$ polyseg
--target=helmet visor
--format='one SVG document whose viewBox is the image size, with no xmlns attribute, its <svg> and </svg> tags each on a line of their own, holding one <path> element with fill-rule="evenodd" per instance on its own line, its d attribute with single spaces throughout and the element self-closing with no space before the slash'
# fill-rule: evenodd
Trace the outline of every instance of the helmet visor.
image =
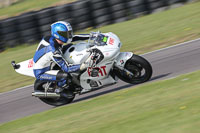
<svg viewBox="0 0 200 133">
<path fill-rule="evenodd" d="M 71 39 L 73 36 L 73 32 L 71 31 L 58 31 L 58 34 L 63 37 L 69 39 Z"/>
</svg>

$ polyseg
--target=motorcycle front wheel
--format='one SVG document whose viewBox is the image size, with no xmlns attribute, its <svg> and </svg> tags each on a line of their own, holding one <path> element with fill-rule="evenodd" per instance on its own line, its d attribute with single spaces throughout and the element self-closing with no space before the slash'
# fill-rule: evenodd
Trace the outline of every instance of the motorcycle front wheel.
<svg viewBox="0 0 200 133">
<path fill-rule="evenodd" d="M 65 90 L 63 91 L 61 96 L 57 98 L 39 97 L 40 100 L 47 104 L 55 106 L 60 106 L 71 103 L 75 97 L 75 94 L 70 97 L 70 98 L 65 96 L 66 93 L 68 93 L 67 90 Z M 34 86 L 34 90 L 36 91 L 40 91 L 44 92 L 44 87 L 47 82 L 38 80 L 36 80 Z M 51 84 L 53 85 L 56 83 Z"/>
<path fill-rule="evenodd" d="M 118 77 L 122 80 L 128 83 L 134 84 L 138 84 L 143 83 L 147 81 L 151 78 L 152 74 L 152 67 L 150 63 L 144 58 L 140 56 L 136 55 L 133 55 L 126 63 L 124 67 L 124 69 L 125 69 L 132 73 L 133 74 L 130 74 L 122 70 L 118 69 L 114 69 L 114 71 L 117 77 Z"/>
</svg>

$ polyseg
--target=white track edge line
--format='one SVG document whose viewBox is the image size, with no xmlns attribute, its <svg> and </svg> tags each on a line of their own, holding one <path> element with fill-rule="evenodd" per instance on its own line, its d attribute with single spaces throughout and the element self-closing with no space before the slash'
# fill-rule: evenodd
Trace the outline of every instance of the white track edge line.
<svg viewBox="0 0 200 133">
<path fill-rule="evenodd" d="M 161 51 L 175 47 L 177 47 L 181 45 L 183 45 L 197 41 L 200 41 L 200 38 L 199 38 L 185 42 L 181 43 L 171 46 L 163 48 L 153 51 L 142 54 L 143 55 L 145 55 L 157 52 Z"/>
<path fill-rule="evenodd" d="M 25 86 L 23 87 L 17 88 L 13 90 L 6 92 L 0 93 L 0 95 L 1 95 L 13 92 L 23 89 L 27 88 L 28 87 L 32 87 L 34 85 L 32 84 L 30 85 Z"/>
<path fill-rule="evenodd" d="M 185 42 L 181 43 L 171 46 L 163 48 L 153 51 L 142 54 L 143 55 L 145 55 L 157 52 L 168 49 L 175 47 L 179 47 L 178 46 L 190 43 L 197 41 L 199 41 L 200 39 L 200 38 L 199 38 Z M 34 84 L 30 85 L 18 88 L 15 89 L 7 92 L 0 93 L 0 95 L 3 95 L 4 94 L 13 92 L 19 90 L 29 87 L 34 86 L 32 85 Z"/>
</svg>

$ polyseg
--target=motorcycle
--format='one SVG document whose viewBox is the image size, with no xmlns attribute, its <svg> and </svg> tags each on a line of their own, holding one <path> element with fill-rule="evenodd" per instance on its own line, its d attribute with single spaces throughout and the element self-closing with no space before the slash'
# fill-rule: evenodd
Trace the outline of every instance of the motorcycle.
<svg viewBox="0 0 200 133">
<path fill-rule="evenodd" d="M 71 78 L 71 82 L 67 82 L 65 88 L 59 88 L 56 81 L 54 82 L 36 80 L 34 84 L 34 91 L 31 95 L 37 97 L 41 100 L 46 103 L 54 106 L 58 106 L 66 104 L 71 103 L 77 94 L 82 94 L 99 89 L 103 88 L 103 87 L 117 83 L 118 79 L 122 79 L 121 80 L 131 84 L 139 84 L 147 81 L 151 78 L 152 74 L 152 69 L 151 65 L 147 60 L 140 56 L 136 55 L 131 52 L 119 52 L 122 45 L 118 36 L 111 32 L 107 33 L 91 32 L 88 40 L 86 41 L 79 42 L 76 44 L 69 44 L 63 47 L 63 57 L 67 64 L 70 65 L 83 64 L 86 60 L 90 60 L 87 62 L 88 67 L 83 71 L 81 71 L 70 73 Z M 30 59 L 16 64 L 14 60 L 11 63 L 15 70 L 17 72 L 24 75 L 34 77 L 33 70 L 34 64 L 33 59 Z M 52 62 L 52 70 L 61 70 L 56 64 Z"/>
</svg>

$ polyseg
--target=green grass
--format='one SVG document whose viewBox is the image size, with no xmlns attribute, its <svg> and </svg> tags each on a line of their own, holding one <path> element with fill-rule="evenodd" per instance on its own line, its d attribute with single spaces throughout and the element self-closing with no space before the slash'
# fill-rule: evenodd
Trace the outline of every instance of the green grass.
<svg viewBox="0 0 200 133">
<path fill-rule="evenodd" d="M 48 111 L 37 114 L 4 124 L 0 126 L 0 133 L 17 133 L 21 132 L 32 133 L 54 133 L 52 132 L 61 133 L 65 132 L 68 133 L 114 133 L 164 133 L 199 133 L 200 115 L 200 78 L 199 80 L 200 71 L 192 73 L 168 80 L 149 83 L 132 88 L 119 91 L 101 96 L 81 102 L 66 106 L 59 107 Z"/>
<path fill-rule="evenodd" d="M 44 8 L 52 6 L 60 5 L 68 3 L 75 1 L 77 0 L 22 0 L 8 7 L 0 8 L 0 17 L 1 19 L 14 16 L 30 11 L 41 10 L 39 9 Z"/>
<path fill-rule="evenodd" d="M 151 51 L 186 41 L 198 38 L 200 37 L 200 2 L 195 2 L 197 3 L 190 4 L 174 9 L 146 16 L 132 20 L 116 24 L 110 25 L 97 29 L 93 29 L 93 31 L 99 30 L 103 32 L 112 32 L 117 34 L 120 38 L 123 44 L 121 51 L 131 51 L 137 54 L 139 54 Z M 0 54 L 0 72 L 2 76 L 0 78 L 1 87 L 0 88 L 0 92 L 11 90 L 26 85 L 33 83 L 33 79 L 29 78 L 25 76 L 22 76 L 14 72 L 14 71 L 11 67 L 10 62 L 15 59 L 17 62 L 25 60 L 33 57 L 35 49 L 38 46 L 34 45 L 30 46 L 25 46 L 19 47 L 12 49 L 7 50 Z M 84 32 L 89 33 L 89 30 Z"/>
<path fill-rule="evenodd" d="M 23 61 L 23 60 L 32 58 L 34 54 L 35 50 L 37 46 L 35 45 L 27 46 L 29 45 L 23 45 L 21 46 L 17 46 L 19 47 L 9 49 L 0 54 L 0 59 L 1 63 L 0 64 L 0 74 L 1 72 L 0 81 L 0 92 L 3 92 L 11 90 L 17 87 L 21 87 L 27 85 L 33 84 L 34 80 L 35 79 L 30 77 L 19 75 L 21 74 L 16 73 L 11 65 L 11 61 L 15 60 L 16 62 Z"/>
<path fill-rule="evenodd" d="M 138 53 L 143 53 L 147 51 L 151 51 L 156 49 L 161 48 L 179 43 L 200 37 L 200 2 L 199 2 L 191 4 L 185 6 L 170 10 L 159 13 L 157 13 L 139 18 L 134 20 L 125 22 L 110 26 L 107 26 L 101 29 L 103 31 L 113 31 L 113 32 L 118 34 L 122 41 L 125 46 L 122 47 L 122 50 L 136 51 Z"/>
</svg>

